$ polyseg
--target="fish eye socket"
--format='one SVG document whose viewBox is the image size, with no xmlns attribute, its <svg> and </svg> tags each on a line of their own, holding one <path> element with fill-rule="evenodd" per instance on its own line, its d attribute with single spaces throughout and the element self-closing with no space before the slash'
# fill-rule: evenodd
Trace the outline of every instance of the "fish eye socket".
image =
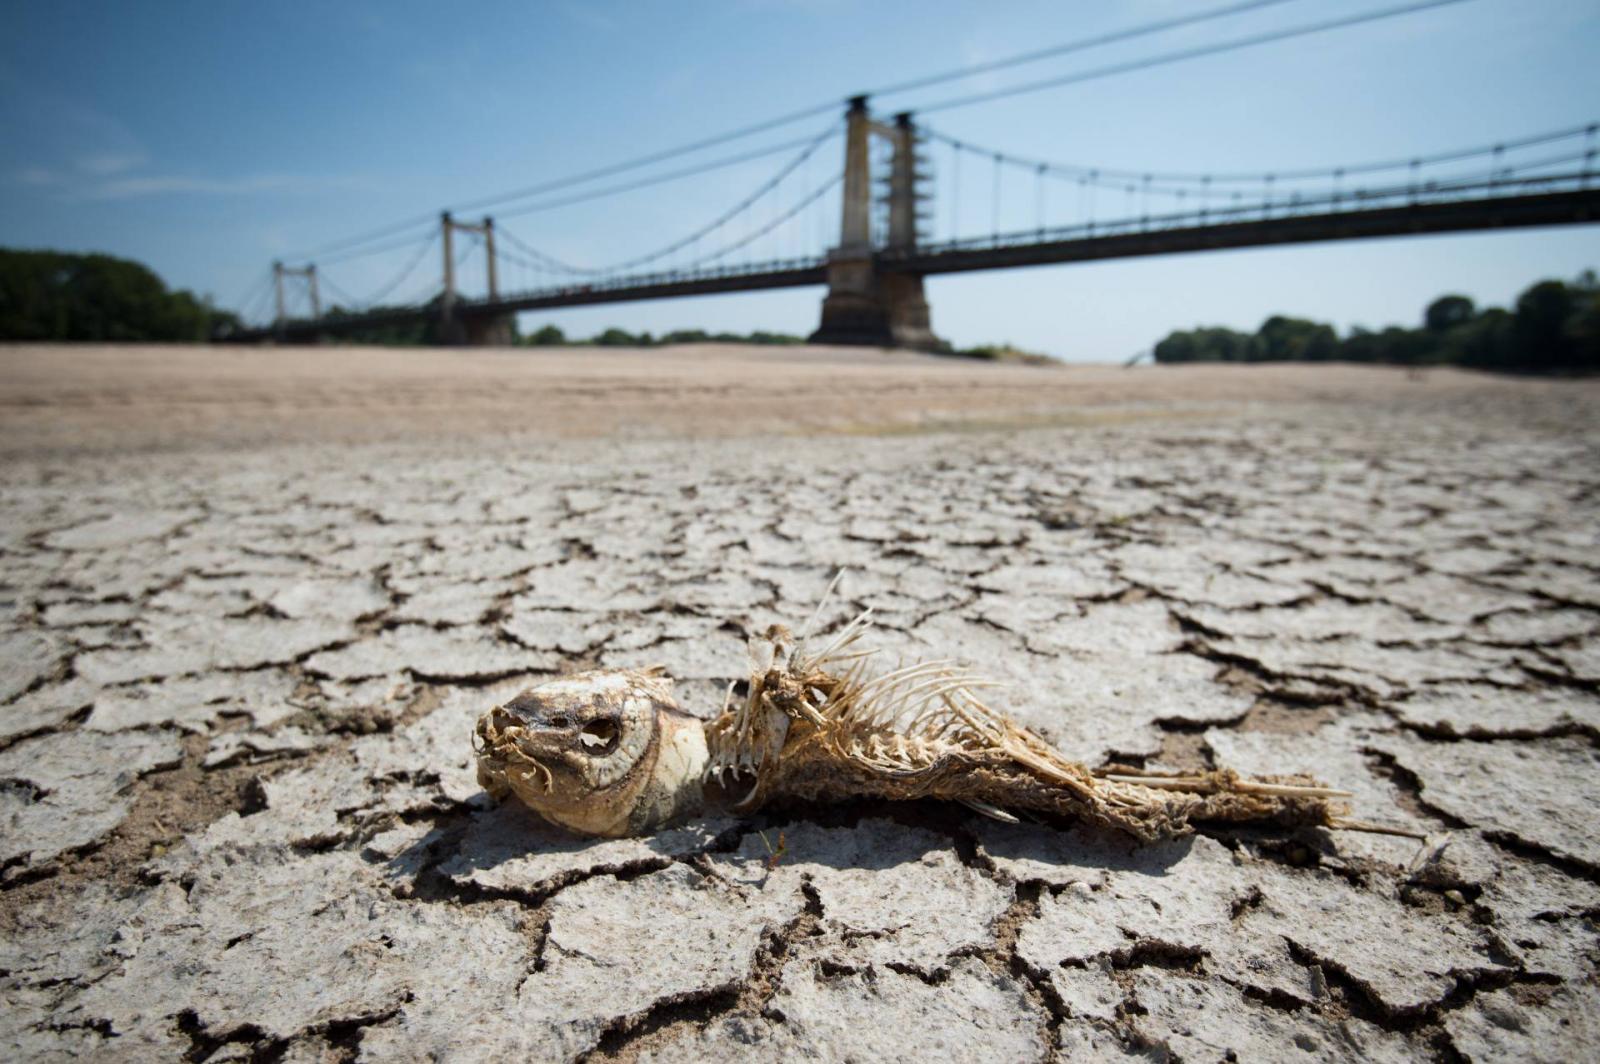
<svg viewBox="0 0 1600 1064">
<path fill-rule="evenodd" d="M 620 727 L 615 720 L 608 718 L 597 718 L 584 725 L 579 734 L 581 748 L 587 753 L 598 756 L 609 753 L 616 747 L 620 734 Z"/>
</svg>

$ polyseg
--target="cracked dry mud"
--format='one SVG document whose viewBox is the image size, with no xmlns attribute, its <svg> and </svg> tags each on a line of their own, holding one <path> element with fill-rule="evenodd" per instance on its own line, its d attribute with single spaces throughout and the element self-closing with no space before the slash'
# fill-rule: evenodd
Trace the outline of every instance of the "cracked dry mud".
<svg viewBox="0 0 1600 1064">
<path fill-rule="evenodd" d="M 1262 401 L 1091 427 L 854 437 L 632 442 L 483 436 L 430 441 L 18 455 L 0 473 L 0 698 L 0 1055 L 7 1059 L 635 1059 L 689 1061 L 804 1055 L 817 1059 L 1574 1060 L 1600 1056 L 1600 551 L 1600 389 L 1457 378 L 1434 391 L 1392 374 L 1367 394 Z M 958 658 L 1010 684 L 996 701 L 1077 759 L 1315 773 L 1355 792 L 1358 813 L 1431 838 L 1218 828 L 1146 848 L 1068 825 L 1000 825 L 960 809 L 921 804 L 775 810 L 754 820 L 706 819 L 639 840 L 574 840 L 486 799 L 475 783 L 467 734 L 477 713 L 531 681 L 573 667 L 661 663 L 677 677 L 684 706 L 708 716 L 744 665 L 743 638 L 773 621 L 803 619 L 837 567 L 848 568 L 836 617 L 870 604 L 890 655 Z"/>
</svg>

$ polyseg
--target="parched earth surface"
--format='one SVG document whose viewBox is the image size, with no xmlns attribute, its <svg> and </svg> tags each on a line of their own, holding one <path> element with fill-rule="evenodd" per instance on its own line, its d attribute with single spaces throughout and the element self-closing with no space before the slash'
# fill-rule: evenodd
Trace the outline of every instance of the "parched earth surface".
<svg viewBox="0 0 1600 1064">
<path fill-rule="evenodd" d="M 17 1060 L 649 1059 L 1576 1060 L 1600 1056 L 1600 386 L 1339 369 L 1263 370 L 1269 389 L 1233 371 L 987 370 L 887 359 L 861 379 L 881 397 L 828 428 L 738 401 L 775 378 L 820 391 L 836 370 L 752 356 L 653 395 L 672 361 L 658 357 L 653 385 L 611 382 L 628 422 L 603 421 L 604 404 L 482 371 L 472 395 L 382 393 L 383 376 L 302 380 L 177 395 L 131 372 L 108 383 L 59 350 L 57 378 L 28 350 L 10 352 L 0 491 L 0 1057 Z M 578 667 L 665 664 L 687 710 L 709 716 L 744 667 L 746 635 L 806 616 L 838 569 L 845 613 L 872 606 L 886 658 L 957 658 L 1007 683 L 994 701 L 1084 762 L 1311 773 L 1354 792 L 1354 815 L 1423 837 L 1214 826 L 1147 848 L 1069 824 L 999 824 L 957 807 L 871 803 L 692 822 L 648 839 L 578 841 L 487 799 L 475 783 L 468 735 L 476 714 L 533 681 Z M 369 409 L 361 440 L 306 421 L 330 397 Z M 501 411 L 519 393 L 526 418 L 460 416 L 462 404 Z M 457 403 L 447 430 L 404 409 Z M 1028 394 L 1023 426 L 994 424 Z M 228 436 L 230 403 L 252 438 Z M 543 433 L 539 411 L 569 412 Z"/>
</svg>

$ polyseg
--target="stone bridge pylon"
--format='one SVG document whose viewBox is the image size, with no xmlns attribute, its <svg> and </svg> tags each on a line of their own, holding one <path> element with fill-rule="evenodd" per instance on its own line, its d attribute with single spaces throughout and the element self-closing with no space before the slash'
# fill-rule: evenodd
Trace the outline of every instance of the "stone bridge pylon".
<svg viewBox="0 0 1600 1064">
<path fill-rule="evenodd" d="M 827 254 L 828 292 L 822 304 L 820 327 L 809 338 L 814 343 L 870 345 L 931 350 L 944 346 L 931 330 L 930 315 L 921 274 L 879 270 L 873 233 L 871 145 L 875 136 L 888 142 L 892 150 L 885 200 L 888 218 L 885 248 L 906 253 L 916 248 L 920 173 L 916 132 L 909 113 L 898 114 L 891 125 L 870 116 L 865 95 L 851 98 L 847 112 L 840 243 Z"/>
</svg>

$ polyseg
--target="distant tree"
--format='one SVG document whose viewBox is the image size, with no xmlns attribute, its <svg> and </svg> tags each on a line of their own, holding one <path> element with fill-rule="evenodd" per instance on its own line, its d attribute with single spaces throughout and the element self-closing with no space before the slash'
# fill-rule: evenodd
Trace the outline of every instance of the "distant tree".
<svg viewBox="0 0 1600 1064">
<path fill-rule="evenodd" d="M 1268 319 L 1253 337 L 1220 328 L 1174 331 L 1154 346 L 1157 362 L 1300 360 L 1314 361 L 1335 358 L 1356 362 L 1408 365 L 1449 364 L 1489 371 L 1515 373 L 1600 373 L 1600 278 L 1590 269 L 1571 282 L 1544 279 L 1521 293 L 1512 312 L 1495 307 L 1479 311 L 1470 298 L 1457 294 L 1443 295 L 1426 306 L 1421 329 L 1392 326 L 1376 331 L 1356 326 L 1341 341 L 1329 325 L 1279 315 Z"/>
<path fill-rule="evenodd" d="M 804 343 L 804 338 L 796 335 L 758 330 L 752 332 L 747 338 L 750 343 L 762 345 L 790 345 Z"/>
<path fill-rule="evenodd" d="M 1338 356 L 1340 360 L 1351 362 L 1377 362 L 1381 344 L 1377 334 L 1370 330 L 1360 326 L 1354 326 L 1346 338 L 1340 341 Z"/>
<path fill-rule="evenodd" d="M 1430 332 L 1443 333 L 1471 321 L 1475 312 L 1475 304 L 1469 297 L 1452 294 L 1443 296 L 1433 301 L 1425 310 L 1424 319 L 1425 328 Z"/>
<path fill-rule="evenodd" d="M 803 343 L 803 338 L 795 335 L 758 330 L 745 335 L 725 331 L 713 334 L 701 329 L 671 330 L 654 341 L 658 344 L 715 343 L 743 343 L 763 345 L 777 345 Z M 637 338 L 642 343 L 652 342 L 647 332 Z"/>
<path fill-rule="evenodd" d="M 618 327 L 609 327 L 593 339 L 593 343 L 600 346 L 639 346 L 639 338 Z"/>
<path fill-rule="evenodd" d="M 1336 357 L 1338 346 L 1337 336 L 1330 326 L 1303 319 L 1274 316 L 1267 319 L 1258 331 L 1253 353 L 1257 361 L 1329 361 Z"/>
<path fill-rule="evenodd" d="M 1203 361 L 1247 361 L 1253 358 L 1256 340 L 1249 335 L 1222 327 L 1200 327 L 1193 330 L 1175 332 L 1156 344 L 1152 354 L 1156 362 L 1167 363 Z"/>
<path fill-rule="evenodd" d="M 1227 361 L 1252 361 L 1256 359 L 1256 339 L 1249 334 L 1221 327 L 1200 329 L 1196 331 L 1199 353 L 1201 358 Z"/>
<path fill-rule="evenodd" d="M 1562 281 L 1546 280 L 1531 286 L 1518 297 L 1515 310 L 1514 335 L 1521 363 L 1531 372 L 1545 372 L 1573 368 L 1572 341 L 1567 332 L 1567 323 L 1575 311 L 1573 294 Z"/>
<path fill-rule="evenodd" d="M 560 346 L 569 343 L 562 329 L 552 324 L 546 324 L 535 331 L 526 338 L 526 343 L 533 346 Z"/>
<path fill-rule="evenodd" d="M 1437 339 L 1421 331 L 1391 325 L 1378 334 L 1378 361 L 1391 364 L 1406 365 L 1420 365 L 1432 361 L 1431 356 L 1438 347 Z"/>
<path fill-rule="evenodd" d="M 1590 373 L 1600 372 L 1600 280 L 1592 271 L 1585 271 L 1573 284 L 1574 308 L 1565 328 L 1570 345 L 1572 367 L 1579 372 Z"/>
<path fill-rule="evenodd" d="M 1197 361 L 1197 345 L 1193 331 L 1174 331 L 1154 345 L 1152 354 L 1155 361 L 1159 363 L 1187 363 Z"/>
<path fill-rule="evenodd" d="M 1435 341 L 1414 330 L 1391 326 L 1378 332 L 1356 326 L 1337 346 L 1334 358 L 1345 361 L 1364 363 L 1414 364 L 1425 361 L 1436 345 Z"/>
<path fill-rule="evenodd" d="M 214 330 L 237 327 L 237 318 L 184 290 L 169 291 L 159 276 L 141 263 L 106 255 L 0 249 L 0 339 L 10 340 L 199 342 L 210 338 Z"/>
<path fill-rule="evenodd" d="M 1450 330 L 1443 342 L 1443 361 L 1469 368 L 1490 371 L 1514 371 L 1517 367 L 1517 352 L 1513 315 L 1501 308 L 1489 308 L 1475 316 L 1471 321 Z"/>
</svg>

